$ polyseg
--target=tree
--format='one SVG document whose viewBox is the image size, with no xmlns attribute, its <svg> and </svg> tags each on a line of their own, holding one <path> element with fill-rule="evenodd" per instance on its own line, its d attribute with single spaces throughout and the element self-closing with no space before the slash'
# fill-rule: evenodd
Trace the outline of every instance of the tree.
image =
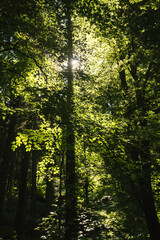
<svg viewBox="0 0 160 240">
<path fill-rule="evenodd" d="M 119 1 L 115 3 L 107 2 L 99 13 L 98 8 L 94 7 L 94 11 L 89 16 L 92 20 L 101 30 L 103 35 L 108 37 L 107 33 L 110 34 L 110 41 L 113 45 L 110 44 L 114 50 L 114 58 L 117 62 L 117 70 L 119 73 L 119 83 L 116 79 L 117 88 L 115 87 L 117 99 L 109 99 L 108 108 L 105 110 L 110 110 L 114 118 L 121 119 L 121 126 L 125 123 L 122 134 L 119 132 L 121 140 L 120 147 L 115 143 L 113 151 L 117 151 L 123 156 L 122 161 L 116 153 L 116 164 L 120 165 L 119 170 L 124 172 L 130 183 L 128 185 L 128 192 L 131 185 L 134 192 L 138 197 L 138 201 L 144 213 L 151 239 L 159 239 L 159 223 L 153 195 L 153 189 L 151 185 L 152 181 L 153 169 L 156 160 L 152 152 L 153 143 L 152 136 L 153 131 L 150 120 L 149 113 L 152 110 L 154 117 L 158 113 L 154 103 L 158 101 L 157 88 L 157 77 L 160 71 L 156 71 L 156 77 L 154 74 L 159 62 L 155 53 L 158 44 L 149 36 L 156 35 L 159 27 L 159 23 L 157 18 L 159 10 L 156 5 L 142 2 Z M 119 173 L 113 172 L 119 181 L 123 182 L 122 178 L 118 177 Z M 107 14 L 104 13 L 104 9 L 108 9 Z M 150 15 L 154 16 L 151 21 Z M 115 166 L 111 161 L 111 166 Z M 122 150 L 124 148 L 125 155 Z M 116 139 L 118 141 L 117 134 Z"/>
<path fill-rule="evenodd" d="M 16 229 L 19 239 L 27 239 L 33 229 L 37 219 L 43 218 L 39 226 L 45 238 L 68 239 L 149 239 L 149 234 L 152 240 L 159 240 L 159 198 L 158 194 L 159 176 L 159 116 L 159 9 L 158 3 L 130 0 L 108 1 L 104 0 L 70 1 L 65 0 L 57 1 L 22 1 L 18 2 L 8 0 L 0 4 L 1 21 L 0 58 L 1 66 L 0 97 L 1 104 L 0 111 L 1 116 L 0 125 L 1 132 L 0 141 L 0 171 L 1 175 L 0 188 L 0 209 L 2 209 L 2 223 L 11 229 L 12 233 L 6 231 L 2 234 L 4 238 L 12 238 L 14 229 L 11 225 L 15 221 L 14 216 L 16 212 Z"/>
<path fill-rule="evenodd" d="M 64 8 L 66 20 L 66 29 L 67 51 L 67 60 L 68 62 L 66 75 L 67 79 L 67 97 L 66 110 L 65 108 L 66 114 L 65 122 L 66 126 L 66 210 L 65 225 L 66 223 L 65 230 L 65 239 L 77 239 L 76 235 L 77 233 L 77 225 L 76 220 L 77 212 L 76 214 L 77 203 L 76 184 L 75 161 L 75 140 L 74 129 L 73 116 L 74 112 L 73 93 L 73 74 L 72 70 L 73 48 L 73 32 L 72 17 L 73 5 L 72 1 L 68 2 L 64 2 Z"/>
</svg>

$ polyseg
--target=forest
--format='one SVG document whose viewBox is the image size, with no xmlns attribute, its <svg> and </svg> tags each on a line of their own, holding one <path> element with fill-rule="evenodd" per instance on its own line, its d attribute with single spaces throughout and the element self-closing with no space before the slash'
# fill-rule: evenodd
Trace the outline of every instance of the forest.
<svg viewBox="0 0 160 240">
<path fill-rule="evenodd" d="M 0 7 L 0 240 L 150 240 L 160 240 L 160 0 L 28 0 L 0 0 Z"/>
</svg>

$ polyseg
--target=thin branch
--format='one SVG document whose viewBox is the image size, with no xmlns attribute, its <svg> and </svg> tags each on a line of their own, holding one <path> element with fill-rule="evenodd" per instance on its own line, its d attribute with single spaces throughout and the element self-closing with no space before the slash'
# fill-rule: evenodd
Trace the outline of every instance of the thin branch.
<svg viewBox="0 0 160 240">
<path fill-rule="evenodd" d="M 147 70 L 145 74 L 145 80 L 143 86 L 143 91 L 145 91 L 147 82 L 148 82 L 149 77 L 153 63 L 152 61 L 151 61 Z"/>
</svg>

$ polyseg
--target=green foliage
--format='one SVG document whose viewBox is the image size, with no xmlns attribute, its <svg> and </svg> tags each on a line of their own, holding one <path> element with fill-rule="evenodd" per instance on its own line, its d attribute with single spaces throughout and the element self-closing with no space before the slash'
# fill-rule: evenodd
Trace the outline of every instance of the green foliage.
<svg viewBox="0 0 160 240">
<path fill-rule="evenodd" d="M 37 196 L 40 201 L 47 201 L 46 192 L 47 180 L 54 183 L 54 196 L 53 211 L 38 224 L 37 231 L 41 233 L 41 239 L 64 239 L 65 223 L 65 203 L 64 198 L 66 187 L 66 152 L 70 150 L 67 135 L 68 114 L 70 114 L 72 135 L 75 139 L 76 188 L 78 217 L 78 239 L 127 239 L 144 240 L 148 239 L 148 226 L 143 212 L 150 184 L 150 192 L 153 196 L 153 206 L 155 203 L 155 215 L 160 217 L 159 192 L 160 178 L 159 174 L 160 156 L 159 152 L 160 136 L 159 127 L 160 103 L 159 99 L 160 87 L 159 52 L 160 28 L 159 15 L 159 1 L 126 0 L 108 1 L 104 0 L 54 1 L 13 1 L 7 0 L 0 3 L 1 26 L 0 41 L 0 62 L 1 66 L 0 87 L 0 168 L 3 168 L 8 141 L 12 141 L 12 152 L 15 156 L 10 158 L 5 183 L 6 194 L 4 199 L 17 196 L 20 192 L 19 178 L 23 164 L 24 149 L 37 159 L 29 158 L 27 185 L 27 199 L 26 215 L 28 219 L 30 190 L 33 186 L 33 163 L 36 159 L 36 169 L 35 175 L 37 191 Z M 67 63 L 69 38 L 71 33 L 73 37 L 71 58 Z M 68 62 L 73 75 L 72 86 L 68 87 Z M 67 31 L 69 27 L 68 12 L 69 6 L 72 14 L 70 29 L 73 33 Z M 14 129 L 9 128 L 15 118 Z M 38 159 L 34 156 L 33 152 L 38 152 Z M 72 106 L 67 103 L 71 100 Z M 8 139 L 10 135 L 12 140 Z"/>
<path fill-rule="evenodd" d="M 53 206 L 53 210 L 47 217 L 43 218 L 42 219 L 40 223 L 38 225 L 35 230 L 39 232 L 40 232 L 41 236 L 40 238 L 43 239 L 64 239 L 64 222 L 62 223 L 60 218 L 61 218 L 60 214 L 62 214 L 60 209 L 59 208 L 57 204 L 54 204 Z M 64 212 L 64 209 L 63 210 Z"/>
<path fill-rule="evenodd" d="M 26 149 L 26 151 L 37 150 L 41 150 L 44 148 L 48 151 L 53 151 L 54 149 L 53 150 L 54 146 L 56 150 L 60 150 L 61 140 L 61 128 L 57 125 L 53 128 L 51 128 L 49 123 L 45 122 L 45 121 L 43 118 L 38 130 L 29 129 L 25 129 L 17 134 L 16 141 L 14 141 L 12 145 L 12 149 L 15 150 L 16 148 L 21 146 L 21 144 L 25 145 Z"/>
</svg>

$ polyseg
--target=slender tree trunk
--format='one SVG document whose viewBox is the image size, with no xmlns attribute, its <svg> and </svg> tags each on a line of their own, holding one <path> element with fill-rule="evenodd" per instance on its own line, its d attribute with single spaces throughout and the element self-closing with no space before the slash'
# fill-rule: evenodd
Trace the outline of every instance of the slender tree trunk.
<svg viewBox="0 0 160 240">
<path fill-rule="evenodd" d="M 140 169 L 136 176 L 139 185 L 133 183 L 137 197 L 138 202 L 141 208 L 144 213 L 145 218 L 148 229 L 148 231 L 150 235 L 150 239 L 152 240 L 156 240 L 160 239 L 160 226 L 154 201 L 153 192 L 151 184 L 151 167 L 150 162 L 151 164 L 151 158 L 149 150 L 149 145 L 147 141 L 143 141 L 142 143 L 141 141 L 141 148 L 133 147 L 132 151 L 132 155 L 133 161 L 138 162 L 136 163 L 140 162 L 140 158 L 141 160 L 141 166 L 139 166 Z"/>
<path fill-rule="evenodd" d="M 15 171 L 13 170 L 15 170 L 16 156 L 16 152 L 14 152 L 13 154 L 13 158 L 12 156 L 9 172 L 7 186 L 6 193 L 7 191 L 7 198 L 10 198 L 12 195 L 12 188 L 14 180 Z"/>
<path fill-rule="evenodd" d="M 24 230 L 25 216 L 26 199 L 27 181 L 28 167 L 29 163 L 29 159 L 30 153 L 24 150 L 23 153 L 24 153 L 24 157 L 21 160 L 21 167 L 20 180 L 19 193 L 19 197 L 17 209 L 16 221 L 15 226 L 18 237 L 18 240 L 21 240 L 23 235 Z"/>
<path fill-rule="evenodd" d="M 15 134 L 15 130 L 16 118 L 13 116 L 10 121 L 9 127 L 8 129 L 8 133 L 5 144 L 4 149 L 3 155 L 2 156 L 2 160 L 0 168 L 0 217 L 1 217 L 3 206 L 4 201 L 6 192 L 6 187 L 8 175 L 9 174 L 10 164 L 14 155 L 14 153 L 11 149 L 12 141 L 14 140 Z"/>
<path fill-rule="evenodd" d="M 62 234 L 61 228 L 62 224 L 62 211 L 63 203 L 62 190 L 63 184 L 62 186 L 63 182 L 64 166 L 64 149 L 62 149 L 62 153 L 60 167 L 60 173 L 59 180 L 60 178 L 59 191 L 58 207 L 58 224 L 59 238 L 61 238 Z"/>
<path fill-rule="evenodd" d="M 84 164 L 86 168 L 86 174 L 84 187 L 85 199 L 85 206 L 88 207 L 89 203 L 89 178 L 87 170 L 87 165 L 86 150 L 86 145 L 85 140 L 83 144 L 84 144 Z"/>
<path fill-rule="evenodd" d="M 76 234 L 77 231 L 76 226 L 77 228 L 76 218 L 77 214 L 76 209 L 77 202 L 76 189 L 76 183 L 75 162 L 75 137 L 74 132 L 73 115 L 74 111 L 73 96 L 73 78 L 72 67 L 71 60 L 72 62 L 73 39 L 72 41 L 73 28 L 72 24 L 71 15 L 72 10 L 71 7 L 71 2 L 69 2 L 66 8 L 67 31 L 68 51 L 68 67 L 67 78 L 68 82 L 67 91 L 67 101 L 66 118 L 67 126 L 66 147 L 66 206 L 65 227 L 65 240 L 70 240 L 77 239 Z"/>
<path fill-rule="evenodd" d="M 143 176 L 142 178 L 139 178 L 139 184 L 141 189 L 142 197 L 142 204 L 146 220 L 146 221 L 150 235 L 151 240 L 156 240 L 160 239 L 160 226 L 154 201 L 153 192 L 151 184 L 151 158 L 149 148 L 149 142 L 147 141 L 142 141 L 141 146 L 140 154 L 142 162 L 142 166 Z"/>
<path fill-rule="evenodd" d="M 53 180 L 49 180 L 48 176 L 46 182 L 46 201 L 45 210 L 45 214 L 47 215 L 51 212 L 52 208 L 52 205 L 55 199 L 55 193 L 54 189 Z"/>
<path fill-rule="evenodd" d="M 89 185 L 89 181 L 88 176 L 86 176 L 85 181 L 84 190 L 85 188 L 85 204 L 87 208 L 89 204 L 89 190 L 88 192 Z"/>
<path fill-rule="evenodd" d="M 31 197 L 31 217 L 34 218 L 35 218 L 36 214 L 36 186 L 37 170 L 37 165 L 38 153 L 37 151 L 33 151 L 32 154 L 32 182 Z"/>
<path fill-rule="evenodd" d="M 143 210 L 145 215 L 146 221 L 148 228 L 151 240 L 159 240 L 160 238 L 160 226 L 154 202 L 153 194 L 152 190 L 151 183 L 150 179 L 145 179 L 145 181 L 143 184 L 142 189 L 142 198 Z M 145 185 L 145 190 L 144 188 Z"/>
<path fill-rule="evenodd" d="M 74 146 L 73 129 L 70 127 L 68 127 L 69 134 L 73 134 L 67 137 L 67 147 L 68 147 L 66 155 L 66 216 L 65 221 L 66 225 L 65 234 L 65 240 L 72 240 L 77 238 L 75 238 L 76 232 L 76 215 L 77 217 L 76 210 L 76 185 L 75 166 L 75 159 Z"/>
<path fill-rule="evenodd" d="M 1 130 L 0 145 L 0 166 L 3 159 L 3 154 L 5 146 L 5 144 L 7 137 L 8 134 L 6 133 L 8 133 L 6 124 L 2 121 L 1 123 L 1 127 L 0 132 Z"/>
<path fill-rule="evenodd" d="M 60 172 L 59 177 L 60 181 L 59 188 L 59 200 L 61 206 L 62 195 L 62 191 L 63 181 L 64 167 L 64 152 L 62 152 L 61 160 L 60 167 Z"/>
</svg>

